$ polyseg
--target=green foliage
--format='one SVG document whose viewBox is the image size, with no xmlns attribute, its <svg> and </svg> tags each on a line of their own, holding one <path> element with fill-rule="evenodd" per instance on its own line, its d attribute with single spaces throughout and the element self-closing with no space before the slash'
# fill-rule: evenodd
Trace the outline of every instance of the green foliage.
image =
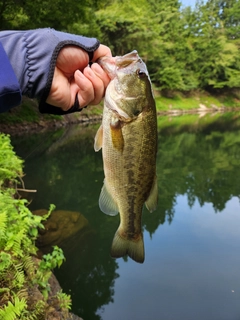
<svg viewBox="0 0 240 320">
<path fill-rule="evenodd" d="M 43 270 L 41 271 L 48 270 L 52 270 L 57 267 L 60 267 L 65 258 L 64 257 L 62 249 L 56 246 L 53 246 L 53 250 L 51 254 L 44 255 L 39 265 L 39 270 Z"/>
<path fill-rule="evenodd" d="M 190 7 L 182 8 L 180 0 L 106 0 L 102 1 L 96 0 L 79 1 L 67 0 L 58 0 L 53 3 L 48 1 L 12 0 L 0 0 L 0 29 L 25 29 L 43 27 L 52 27 L 56 29 L 98 38 L 112 49 L 113 55 L 121 55 L 136 49 L 140 55 L 147 63 L 151 78 L 155 84 L 163 93 L 176 90 L 186 92 L 198 89 L 210 91 L 217 91 L 221 89 L 234 89 L 240 87 L 240 2 L 236 0 L 198 0 L 194 9 Z M 36 114 L 31 113 L 27 104 L 20 118 L 29 121 L 36 121 Z M 19 121 L 19 115 L 13 113 L 10 118 L 12 122 Z M 1 121 L 4 121 L 4 114 Z"/>
<path fill-rule="evenodd" d="M 0 163 L 1 167 L 0 174 L 0 270 L 0 282 L 1 286 L 0 293 L 0 319 L 40 319 L 45 311 L 48 294 L 50 289 L 48 281 L 51 275 L 51 270 L 58 266 L 59 267 L 64 259 L 62 250 L 57 247 L 54 247 L 53 253 L 43 257 L 39 264 L 34 258 L 37 252 L 35 241 L 38 235 L 38 229 L 43 227 L 42 222 L 48 218 L 55 206 L 51 205 L 48 214 L 42 217 L 38 216 L 32 214 L 27 207 L 27 201 L 23 199 L 15 199 L 13 196 L 16 190 L 8 187 L 13 185 L 17 177 L 22 175 L 22 162 L 15 154 L 11 146 L 9 136 L 5 136 L 1 133 L 0 138 Z M 35 286 L 43 295 L 45 299 L 43 302 L 37 302 L 33 305 L 28 304 L 28 291 Z M 6 185 L 6 179 L 9 183 Z M 68 303 L 68 298 L 65 302 Z"/>
<path fill-rule="evenodd" d="M 46 120 L 44 121 L 51 119 L 51 120 L 55 119 L 59 120 L 62 117 L 58 115 L 54 115 L 40 114 L 38 109 L 38 105 L 36 100 L 25 97 L 23 97 L 22 102 L 22 104 L 16 108 L 12 108 L 10 112 L 1 113 L 0 122 L 0 127 L 2 123 L 3 124 L 15 124 L 24 123 L 25 125 L 28 123 L 37 122 L 40 120 Z"/>
<path fill-rule="evenodd" d="M 149 26 L 149 19 L 151 12 L 148 1 L 144 0 L 132 0 L 131 4 L 126 0 L 114 0 L 109 3 L 109 5 L 96 12 L 97 22 L 100 28 L 102 41 L 110 47 L 115 55 L 121 55 L 136 48 L 142 56 L 147 57 L 154 48 L 153 40 L 156 35 L 154 29 Z"/>
<path fill-rule="evenodd" d="M 65 258 L 62 249 L 56 246 L 53 246 L 53 250 L 51 254 L 44 255 L 41 260 L 38 267 L 37 271 L 37 275 L 35 281 L 41 288 L 42 293 L 45 298 L 49 297 L 48 296 L 48 293 L 50 290 L 49 282 L 48 281 L 51 275 L 51 270 L 55 269 L 56 267 L 60 267 Z"/>
<path fill-rule="evenodd" d="M 0 318 L 6 320 L 10 320 L 23 319 L 25 319 L 21 317 L 21 315 L 27 307 L 27 304 L 25 299 L 20 299 L 16 296 L 14 299 L 13 303 L 10 301 L 8 301 L 8 304 L 3 307 L 5 308 L 1 309 L 0 310 Z"/>
<path fill-rule="evenodd" d="M 192 67 L 195 72 L 198 76 L 199 82 L 199 86 L 206 89 L 211 88 L 223 88 L 228 87 L 230 88 L 239 87 L 240 83 L 239 80 L 240 70 L 238 46 L 232 41 L 228 40 L 222 19 L 222 12 L 218 1 L 209 1 L 205 4 L 199 2 L 195 10 L 192 14 L 192 20 L 198 22 L 193 26 L 191 26 L 191 35 L 193 47 L 196 53 L 196 57 L 194 65 Z M 188 22 L 189 20 L 189 12 L 188 14 Z"/>
<path fill-rule="evenodd" d="M 71 308 L 71 303 L 72 303 L 70 298 L 69 295 L 66 294 L 61 291 L 60 290 L 57 294 L 57 298 L 59 302 L 59 304 L 63 311 L 64 310 L 70 310 Z"/>
<path fill-rule="evenodd" d="M 13 150 L 13 148 L 9 142 L 9 136 L 4 135 L 0 133 L 0 190 L 2 186 L 4 181 L 11 179 L 13 181 L 15 181 L 15 178 L 22 175 L 22 160 L 15 156 L 15 154 Z"/>
<path fill-rule="evenodd" d="M 51 2 L 45 0 L 41 1 L 37 0 L 33 2 L 29 0 L 24 1 L 22 0 L 0 0 L 0 30 L 9 29 L 28 29 L 40 27 L 52 27 L 60 30 L 71 31 L 73 25 L 77 23 L 80 25 L 92 20 L 92 26 L 94 23 L 94 6 L 97 1 L 92 0 L 84 1 L 58 0 Z"/>
</svg>

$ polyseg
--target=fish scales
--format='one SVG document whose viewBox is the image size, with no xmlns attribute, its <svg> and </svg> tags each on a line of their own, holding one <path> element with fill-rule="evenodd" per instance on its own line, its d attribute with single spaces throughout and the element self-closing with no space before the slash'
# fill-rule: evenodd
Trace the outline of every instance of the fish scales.
<svg viewBox="0 0 240 320">
<path fill-rule="evenodd" d="M 120 65 L 119 73 L 123 72 L 124 76 L 118 78 L 114 76 L 107 89 L 104 106 L 102 125 L 97 134 L 95 140 L 95 150 L 98 151 L 102 146 L 102 152 L 104 168 L 105 178 L 99 201 L 99 204 L 102 211 L 108 214 L 113 215 L 120 213 L 120 225 L 113 240 L 111 251 L 111 255 L 117 258 L 127 254 L 133 259 L 138 262 L 144 262 L 144 248 L 141 223 L 143 206 L 145 202 L 147 207 L 151 211 L 155 210 L 157 202 L 156 160 L 157 144 L 157 123 L 155 102 L 152 94 L 151 83 L 148 77 L 146 66 L 134 52 L 136 58 L 126 60 L 123 55 L 123 61 Z M 139 67 L 146 73 L 146 77 L 142 79 L 137 74 Z M 121 80 L 127 82 L 128 86 L 121 87 Z M 121 91 L 116 94 L 116 81 L 117 87 Z M 129 84 L 135 88 L 128 88 Z M 131 66 L 134 69 L 131 75 Z M 118 69 L 114 72 L 118 75 Z M 104 69 L 104 61 L 102 64 Z M 116 102 L 117 106 L 113 106 Z M 124 72 L 127 67 L 125 75 Z"/>
</svg>

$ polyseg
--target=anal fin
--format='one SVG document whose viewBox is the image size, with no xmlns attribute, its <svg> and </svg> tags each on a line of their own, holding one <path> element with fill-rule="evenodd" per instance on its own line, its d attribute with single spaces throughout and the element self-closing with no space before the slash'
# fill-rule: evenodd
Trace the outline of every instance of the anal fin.
<svg viewBox="0 0 240 320">
<path fill-rule="evenodd" d="M 119 210 L 117 204 L 107 189 L 107 188 L 104 182 L 100 195 L 99 200 L 99 206 L 101 211 L 108 215 L 113 216 L 117 215 Z"/>
<path fill-rule="evenodd" d="M 152 212 L 156 209 L 158 201 L 158 191 L 157 180 L 157 176 L 155 175 L 151 190 L 148 198 L 145 203 L 146 206 L 149 211 Z"/>
</svg>

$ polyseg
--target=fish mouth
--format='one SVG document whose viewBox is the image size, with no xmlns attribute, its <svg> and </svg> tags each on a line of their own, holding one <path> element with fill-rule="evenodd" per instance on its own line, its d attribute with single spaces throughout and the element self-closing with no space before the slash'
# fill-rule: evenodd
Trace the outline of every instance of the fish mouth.
<svg viewBox="0 0 240 320">
<path fill-rule="evenodd" d="M 135 50 L 131 51 L 133 52 L 128 53 L 123 56 L 118 56 L 115 58 L 115 62 L 117 67 L 124 68 L 128 66 L 133 63 L 138 62 L 140 60 L 141 60 L 139 56 L 137 51 Z"/>
<path fill-rule="evenodd" d="M 142 60 L 139 56 L 137 51 L 133 49 L 133 51 L 122 56 L 118 56 L 114 57 L 106 56 L 98 59 L 97 61 L 99 64 L 112 80 L 116 77 L 118 69 L 123 69 L 129 66 L 138 62 L 142 62 Z M 118 100 L 133 100 L 139 98 L 135 96 L 130 96 L 128 97 L 124 96 L 119 93 L 117 97 L 113 97 L 110 92 L 112 88 L 113 92 L 115 89 L 111 86 L 114 86 L 114 82 L 111 80 L 107 88 L 108 94 L 105 93 L 105 102 L 108 109 L 112 111 L 119 120 L 125 122 L 130 122 L 137 118 L 138 114 L 129 114 L 118 106 Z"/>
<path fill-rule="evenodd" d="M 142 61 L 138 54 L 139 53 L 135 50 L 133 50 L 133 51 L 122 56 L 110 57 L 112 56 L 105 56 L 100 58 L 96 61 L 103 69 L 108 75 L 112 80 L 115 77 L 117 68 L 123 68 L 127 67 L 133 63 L 135 63 L 141 61 Z"/>
</svg>

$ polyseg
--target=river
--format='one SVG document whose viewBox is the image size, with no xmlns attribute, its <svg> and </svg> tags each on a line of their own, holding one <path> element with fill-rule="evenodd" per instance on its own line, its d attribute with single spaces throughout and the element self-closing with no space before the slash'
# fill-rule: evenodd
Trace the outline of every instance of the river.
<svg viewBox="0 0 240 320">
<path fill-rule="evenodd" d="M 66 216 L 53 223 L 48 229 L 56 235 L 51 245 L 56 243 L 63 248 L 66 259 L 60 269 L 56 269 L 55 273 L 64 291 L 72 295 L 72 311 L 86 320 L 204 320 L 240 320 L 240 151 L 240 116 L 236 113 L 232 114 L 198 116 L 194 115 L 175 117 L 162 117 L 158 119 L 159 141 L 157 164 L 157 169 L 159 192 L 159 202 L 157 210 L 151 214 L 144 208 L 143 215 L 143 225 L 146 261 L 141 265 L 128 258 L 112 259 L 109 253 L 113 237 L 119 223 L 119 216 L 111 217 L 104 214 L 99 210 L 98 200 L 103 180 L 103 174 L 101 152 L 95 153 L 93 149 L 93 141 L 98 125 L 75 125 L 55 131 L 12 137 L 12 142 L 17 154 L 25 160 L 24 170 L 25 174 L 24 181 L 26 189 L 36 189 L 37 193 L 28 193 L 31 210 L 48 209 L 51 203 L 56 204 L 56 210 L 63 211 Z M 42 244 L 44 251 L 49 251 L 49 246 L 44 246 L 44 233 Z"/>
</svg>

